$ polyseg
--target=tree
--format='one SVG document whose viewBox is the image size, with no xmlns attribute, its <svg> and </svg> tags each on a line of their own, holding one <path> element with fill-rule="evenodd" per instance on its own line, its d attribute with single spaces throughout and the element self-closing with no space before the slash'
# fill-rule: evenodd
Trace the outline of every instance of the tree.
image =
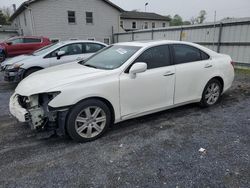
<svg viewBox="0 0 250 188">
<path fill-rule="evenodd" d="M 190 22 L 192 25 L 195 24 L 200 24 L 204 23 L 204 22 L 206 18 L 206 16 L 207 14 L 205 10 L 202 10 L 198 13 L 200 14 L 196 17 L 191 17 Z"/>
<path fill-rule="evenodd" d="M 172 20 L 170 22 L 170 26 L 178 26 L 183 25 L 183 22 L 182 17 L 177 14 L 172 18 Z"/>
<path fill-rule="evenodd" d="M 10 24 L 9 19 L 12 13 L 12 12 L 10 7 L 4 7 L 6 6 L 0 8 L 0 24 L 2 25 L 6 25 Z"/>
<path fill-rule="evenodd" d="M 206 17 L 207 14 L 205 10 L 201 10 L 198 17 L 197 18 L 197 23 L 200 24 L 201 24 L 205 21 Z"/>
<path fill-rule="evenodd" d="M 190 22 L 192 25 L 196 24 L 197 20 L 195 17 L 191 17 Z"/>
<path fill-rule="evenodd" d="M 6 25 L 7 24 L 7 20 L 5 15 L 3 13 L 1 9 L 0 11 L 0 25 Z"/>
<path fill-rule="evenodd" d="M 183 25 L 191 25 L 191 22 L 189 21 L 185 21 L 184 20 Z"/>
<path fill-rule="evenodd" d="M 6 16 L 7 20 L 9 20 L 9 19 L 13 13 L 12 9 L 10 8 L 12 7 L 2 6 L 4 7 L 0 8 L 5 16 Z"/>
</svg>

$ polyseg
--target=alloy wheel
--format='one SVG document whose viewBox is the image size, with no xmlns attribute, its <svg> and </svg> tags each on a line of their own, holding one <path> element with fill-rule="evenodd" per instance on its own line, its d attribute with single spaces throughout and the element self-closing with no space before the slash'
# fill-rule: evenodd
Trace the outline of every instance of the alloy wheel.
<svg viewBox="0 0 250 188">
<path fill-rule="evenodd" d="M 75 120 L 75 127 L 76 131 L 81 137 L 86 138 L 92 138 L 98 135 L 102 132 L 105 127 L 107 119 L 106 115 L 103 109 L 99 107 L 95 106 L 91 106 L 82 110 L 77 116 Z"/>
<path fill-rule="evenodd" d="M 208 86 L 206 91 L 205 94 L 205 99 L 207 103 L 207 104 L 211 105 L 215 104 L 218 100 L 220 96 L 220 87 L 218 83 L 214 82 L 212 83 Z"/>
</svg>

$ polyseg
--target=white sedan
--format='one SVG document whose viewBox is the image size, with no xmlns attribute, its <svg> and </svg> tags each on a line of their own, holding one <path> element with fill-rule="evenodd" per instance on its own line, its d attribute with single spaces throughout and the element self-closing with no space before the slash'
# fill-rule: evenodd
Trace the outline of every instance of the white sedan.
<svg viewBox="0 0 250 188">
<path fill-rule="evenodd" d="M 70 137 L 79 142 L 90 141 L 99 137 L 114 123 L 168 109 L 190 103 L 195 103 L 197 102 L 206 107 L 216 104 L 222 94 L 230 88 L 234 79 L 234 71 L 231 58 L 227 55 L 219 54 L 199 45 L 191 43 L 174 41 L 152 41 L 150 42 L 132 42 L 115 44 L 108 47 L 85 61 L 58 66 L 37 72 L 25 79 L 19 84 L 10 100 L 10 111 L 20 122 L 28 122 L 33 129 L 48 128 L 57 130 L 58 134 L 68 134 Z"/>
<path fill-rule="evenodd" d="M 75 61 L 85 60 L 98 51 L 107 46 L 106 44 L 98 42 L 93 41 L 79 40 L 72 40 L 70 41 L 66 41 L 57 43 L 50 45 L 38 50 L 31 54 L 27 55 L 21 55 L 10 59 L 5 61 L 1 65 L 1 70 L 4 71 L 4 80 L 11 82 L 19 82 L 24 78 L 37 71 L 41 70 L 45 68 Z"/>
</svg>

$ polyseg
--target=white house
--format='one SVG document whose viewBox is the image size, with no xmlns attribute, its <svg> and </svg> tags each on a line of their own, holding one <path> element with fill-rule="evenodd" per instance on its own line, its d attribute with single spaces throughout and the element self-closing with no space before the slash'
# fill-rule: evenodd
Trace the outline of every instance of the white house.
<svg viewBox="0 0 250 188">
<path fill-rule="evenodd" d="M 45 36 L 55 41 L 58 40 L 81 39 L 96 40 L 110 44 L 112 41 L 112 34 L 118 32 L 123 31 L 120 27 L 120 14 L 124 10 L 107 0 L 28 0 L 21 5 L 9 19 L 19 28 L 19 35 L 26 35 Z"/>
<path fill-rule="evenodd" d="M 120 18 L 120 26 L 126 31 L 130 31 L 142 29 L 151 29 L 163 27 L 168 27 L 170 23 L 170 18 L 166 16 L 164 16 L 154 13 L 145 12 L 131 11 L 124 11 L 126 12 L 122 12 Z"/>
</svg>

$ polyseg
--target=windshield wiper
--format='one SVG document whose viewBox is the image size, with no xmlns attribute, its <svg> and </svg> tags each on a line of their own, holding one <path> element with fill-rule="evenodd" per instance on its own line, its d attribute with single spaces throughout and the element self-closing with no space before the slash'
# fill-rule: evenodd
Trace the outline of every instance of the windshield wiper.
<svg viewBox="0 0 250 188">
<path fill-rule="evenodd" d="M 97 69 L 97 67 L 93 65 L 87 64 L 83 64 L 84 66 L 93 68 Z"/>
</svg>

